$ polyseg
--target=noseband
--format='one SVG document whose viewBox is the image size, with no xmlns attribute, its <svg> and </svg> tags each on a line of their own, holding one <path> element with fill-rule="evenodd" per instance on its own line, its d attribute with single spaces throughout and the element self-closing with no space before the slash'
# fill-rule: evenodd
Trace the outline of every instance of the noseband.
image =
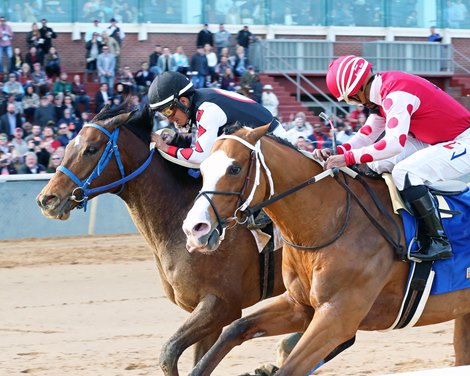
<svg viewBox="0 0 470 376">
<path fill-rule="evenodd" d="M 78 203 L 77 208 L 86 210 L 88 200 L 90 195 L 103 192 L 121 185 L 121 187 L 118 192 L 114 193 L 119 194 L 124 188 L 124 184 L 137 176 L 147 168 L 151 161 L 154 153 L 154 149 L 152 149 L 149 156 L 139 168 L 129 175 L 125 176 L 124 168 L 118 148 L 117 141 L 119 134 L 119 128 L 115 128 L 112 133 L 100 125 L 94 124 L 87 124 L 83 127 L 91 127 L 99 130 L 108 136 L 109 140 L 97 164 L 91 173 L 87 178 L 80 180 L 74 173 L 64 166 L 60 166 L 56 169 L 67 175 L 77 186 L 73 191 L 69 199 Z M 117 164 L 121 175 L 121 179 L 103 186 L 90 189 L 88 188 L 94 179 L 101 175 L 111 159 L 114 155 Z"/>
<path fill-rule="evenodd" d="M 259 140 L 254 146 L 241 138 L 233 135 L 222 135 L 217 138 L 217 140 L 228 139 L 233 139 L 241 143 L 251 150 L 250 165 L 242 188 L 239 192 L 233 191 L 200 191 L 195 201 L 202 196 L 207 199 L 213 210 L 217 220 L 217 225 L 216 230 L 222 238 L 229 221 L 235 220 L 239 224 L 244 224 L 253 213 L 248 207 L 252 201 L 257 188 L 260 184 L 261 166 L 262 165 L 267 174 L 270 186 L 270 197 L 274 196 L 274 185 L 270 171 L 265 161 L 264 156 L 261 151 L 261 145 Z M 244 194 L 250 182 L 252 172 L 254 164 L 256 167 L 255 178 L 251 192 L 243 204 L 237 207 L 232 217 L 222 219 L 214 203 L 209 195 L 235 195 L 239 197 L 239 202 L 242 202 Z M 240 219 L 237 213 L 242 213 L 243 215 Z"/>
</svg>

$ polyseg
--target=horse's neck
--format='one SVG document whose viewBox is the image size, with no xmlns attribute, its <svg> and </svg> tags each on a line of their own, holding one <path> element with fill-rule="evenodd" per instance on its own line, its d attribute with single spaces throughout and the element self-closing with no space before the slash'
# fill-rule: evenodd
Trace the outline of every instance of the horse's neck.
<svg viewBox="0 0 470 376">
<path fill-rule="evenodd" d="M 132 218 L 140 232 L 159 255 L 175 251 L 185 250 L 185 237 L 181 228 L 184 217 L 197 193 L 197 184 L 185 184 L 178 179 L 176 174 L 171 171 L 172 166 L 156 154 L 151 164 L 141 175 L 126 184 L 126 188 L 121 195 L 127 205 Z M 133 166 L 134 171 L 139 166 Z"/>
<path fill-rule="evenodd" d="M 300 227 L 308 229 L 309 233 L 305 233 L 306 239 L 313 237 L 321 237 L 331 233 L 331 228 L 335 229 L 338 215 L 346 207 L 345 192 L 332 177 L 328 176 L 289 195 L 266 208 L 267 211 L 279 227 L 283 235 L 290 237 Z M 323 172 L 323 168 L 320 164 L 285 146 L 273 143 L 273 147 L 265 157 L 269 164 L 273 179 L 276 195 L 283 193 L 294 187 Z M 322 227 L 331 227 L 323 232 Z"/>
</svg>

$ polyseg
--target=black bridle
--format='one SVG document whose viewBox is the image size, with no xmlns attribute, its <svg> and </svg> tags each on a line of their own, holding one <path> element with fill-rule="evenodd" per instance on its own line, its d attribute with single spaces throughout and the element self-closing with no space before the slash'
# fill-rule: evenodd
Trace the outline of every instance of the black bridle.
<svg viewBox="0 0 470 376">
<path fill-rule="evenodd" d="M 399 227 L 375 193 L 370 188 L 366 181 L 355 172 L 353 177 L 361 183 L 372 199 L 377 208 L 394 227 L 397 241 L 379 221 L 372 216 L 355 192 L 349 186 L 347 180 L 347 175 L 342 171 L 343 181 L 339 177 L 338 169 L 333 169 L 327 170 L 293 187 L 282 193 L 271 197 L 257 205 L 250 208 L 248 206 L 251 200 L 247 201 L 236 209 L 232 218 L 222 219 L 217 210 L 216 206 L 208 194 L 217 195 L 238 195 L 240 203 L 243 199 L 243 195 L 250 180 L 253 164 L 261 158 L 265 169 L 269 177 L 271 176 L 269 169 L 264 162 L 264 158 L 261 153 L 260 139 L 255 146 L 238 137 L 233 135 L 222 135 L 217 139 L 235 139 L 251 150 L 251 160 L 249 169 L 241 192 L 227 191 L 201 191 L 197 197 L 204 196 L 209 202 L 216 216 L 218 224 L 216 228 L 219 234 L 223 234 L 229 220 L 236 220 L 238 224 L 245 223 L 247 218 L 267 206 L 284 198 L 289 195 L 317 182 L 328 176 L 333 177 L 346 192 L 347 196 L 346 213 L 344 222 L 336 234 L 329 240 L 319 245 L 305 246 L 293 243 L 282 237 L 283 241 L 290 246 L 302 250 L 319 250 L 332 244 L 338 240 L 344 233 L 349 223 L 351 207 L 351 197 L 352 197 L 370 221 L 377 229 L 382 236 L 388 241 L 398 254 L 403 253 L 403 247 L 401 244 L 401 233 Z M 245 220 L 241 222 L 237 220 L 237 212 L 243 212 Z M 256 182 L 254 182 L 252 194 L 250 196 L 252 197 L 256 188 Z M 256 163 L 256 168 L 260 169 L 260 164 Z M 259 171 L 255 171 L 257 176 Z M 273 194 L 273 186 L 271 188 Z"/>
</svg>

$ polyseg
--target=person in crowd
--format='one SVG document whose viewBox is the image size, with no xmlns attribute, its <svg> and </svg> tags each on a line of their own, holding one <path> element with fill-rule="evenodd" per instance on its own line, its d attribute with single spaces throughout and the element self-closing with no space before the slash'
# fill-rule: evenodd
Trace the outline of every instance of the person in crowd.
<svg viewBox="0 0 470 376">
<path fill-rule="evenodd" d="M 35 46 L 31 46 L 25 56 L 25 57 L 24 61 L 30 65 L 31 69 L 34 69 L 34 64 L 39 62 L 42 66 L 44 61 L 44 56 L 41 50 L 38 50 Z"/>
<path fill-rule="evenodd" d="M 43 57 L 44 55 L 44 51 L 43 47 L 44 45 L 44 41 L 41 37 L 41 32 L 40 34 L 39 28 L 36 22 L 35 22 L 31 24 L 31 29 L 27 34 L 26 36 L 26 40 L 29 50 L 31 47 L 35 47 L 37 51 L 41 51 Z"/>
<path fill-rule="evenodd" d="M 69 129 L 69 122 L 64 121 L 60 121 L 58 127 L 58 135 L 57 139 L 63 147 L 67 146 L 70 141 L 76 136 L 75 132 Z M 74 124 L 73 120 L 71 124 Z"/>
<path fill-rule="evenodd" d="M 294 146 L 297 141 L 298 138 L 302 136 L 306 139 L 311 135 L 311 130 L 307 127 L 303 118 L 299 117 L 298 117 L 294 119 L 294 122 L 295 126 L 287 131 L 286 135 L 289 142 L 291 142 Z"/>
<path fill-rule="evenodd" d="M 80 113 L 74 102 L 73 97 L 72 95 L 65 95 L 64 98 L 63 105 L 64 111 L 67 109 L 69 109 L 73 117 L 79 117 Z"/>
<path fill-rule="evenodd" d="M 175 71 L 176 69 L 176 65 L 174 60 L 172 57 L 169 47 L 165 46 L 163 48 L 161 56 L 158 59 L 157 65 L 159 73 L 160 74 L 164 72 L 171 71 Z"/>
<path fill-rule="evenodd" d="M 5 16 L 0 16 L 0 30 L 1 34 L 0 45 L 0 72 L 4 72 L 3 61 L 3 55 L 6 55 L 8 63 L 10 63 L 13 54 L 11 42 L 13 38 L 13 32 L 11 26 L 7 24 Z M 7 67 L 8 72 L 12 71 L 11 70 L 11 66 Z"/>
<path fill-rule="evenodd" d="M 273 88 L 271 84 L 267 84 L 263 86 L 262 99 L 262 105 L 270 111 L 274 117 L 278 117 L 278 110 L 279 102 L 278 98 L 274 92 L 273 93 Z"/>
<path fill-rule="evenodd" d="M 352 127 L 349 123 L 350 122 L 342 122 L 344 123 L 339 123 L 337 126 L 337 130 L 336 139 L 339 145 L 345 143 L 351 138 L 355 135 L 355 133 Z"/>
<path fill-rule="evenodd" d="M 238 46 L 236 49 L 236 52 L 233 58 L 232 57 L 233 62 L 234 72 L 237 77 L 241 77 L 246 73 L 247 69 L 250 65 L 249 65 L 247 56 L 246 55 L 242 46 Z"/>
<path fill-rule="evenodd" d="M 297 148 L 297 149 L 309 152 L 313 152 L 314 148 L 310 142 L 304 137 L 303 136 L 299 136 L 296 141 L 295 145 Z"/>
<path fill-rule="evenodd" d="M 72 94 L 72 82 L 69 81 L 67 71 L 66 73 L 65 71 L 60 73 L 59 79 L 54 82 L 53 87 L 53 94 L 56 95 L 61 94 L 65 95 L 69 95 Z"/>
<path fill-rule="evenodd" d="M 24 132 L 22 127 L 17 127 L 14 132 L 14 136 L 10 142 L 13 146 L 15 150 L 15 153 L 14 153 L 17 157 L 19 161 L 22 161 L 24 156 L 28 150 L 28 146 L 27 143 L 23 137 L 24 137 Z"/>
<path fill-rule="evenodd" d="M 80 114 L 80 118 L 78 119 L 77 119 L 75 132 L 78 134 L 83 127 L 85 125 L 89 123 L 90 121 L 90 113 L 85 111 Z"/>
<path fill-rule="evenodd" d="M 140 93 L 147 93 L 149 88 L 155 77 L 155 76 L 149 69 L 148 63 L 145 61 L 141 63 L 141 69 L 135 73 L 135 82 L 137 86 L 139 94 Z M 123 98 L 121 98 L 122 102 Z"/>
<path fill-rule="evenodd" d="M 0 133 L 6 134 L 10 141 L 14 136 L 15 129 L 22 126 L 23 121 L 21 115 L 16 112 L 16 108 L 14 103 L 7 103 L 7 112 L 0 116 Z"/>
<path fill-rule="evenodd" d="M 31 133 L 25 137 L 25 141 L 28 143 L 30 141 L 42 141 L 42 127 L 39 125 L 33 125 L 29 124 L 31 125 Z M 26 125 L 30 123 L 26 123 L 22 125 L 24 129 Z"/>
<path fill-rule="evenodd" d="M 239 31 L 236 38 L 237 42 L 238 45 L 243 47 L 246 56 L 249 56 L 249 46 L 253 39 L 253 35 L 249 29 L 248 25 L 244 25 L 242 29 L 240 30 Z"/>
<path fill-rule="evenodd" d="M 226 69 L 229 68 L 232 70 L 232 75 L 233 73 L 233 67 L 230 62 L 229 58 L 226 56 L 222 55 L 220 58 L 218 63 L 215 67 L 215 73 L 218 80 L 220 81 L 221 76 L 224 74 Z"/>
<path fill-rule="evenodd" d="M 437 34 L 435 26 L 431 26 L 430 30 L 430 34 L 427 39 L 428 39 L 429 42 L 440 42 L 442 41 L 442 37 L 438 32 Z"/>
<path fill-rule="evenodd" d="M 251 84 L 250 94 L 249 96 L 258 103 L 262 105 L 262 96 L 263 86 L 260 80 L 260 76 L 256 73 L 253 78 L 253 80 Z"/>
<path fill-rule="evenodd" d="M 253 66 L 246 66 L 246 68 L 242 75 L 241 74 L 240 85 L 242 94 L 248 97 L 250 97 L 252 92 L 252 86 L 256 76 L 256 72 Z M 240 47 L 238 47 L 242 49 L 244 48 Z"/>
<path fill-rule="evenodd" d="M 206 44 L 205 46 L 204 44 L 204 50 L 207 60 L 209 72 L 209 80 L 207 80 L 211 83 L 215 83 L 216 79 L 215 68 L 218 62 L 218 60 L 217 56 L 213 51 L 212 47 L 210 44 Z"/>
<path fill-rule="evenodd" d="M 100 39 L 98 39 L 99 35 L 97 32 L 94 32 L 91 39 L 85 43 L 86 53 L 86 81 L 88 81 L 88 75 L 91 73 L 94 79 L 96 78 L 97 70 L 97 60 L 102 51 L 102 43 Z"/>
<path fill-rule="evenodd" d="M 366 110 L 363 104 L 357 104 L 355 109 L 350 113 L 347 115 L 347 119 L 353 128 L 354 129 L 356 129 L 359 121 L 359 117 L 361 114 L 366 115 Z"/>
<path fill-rule="evenodd" d="M 372 111 L 365 124 L 355 136 L 338 148 L 338 155 L 331 155 L 330 148 L 318 153 L 317 157 L 326 158 L 325 168 L 339 167 L 367 162 L 372 169 L 379 173 L 391 172 L 393 180 L 401 195 L 418 219 L 418 238 L 419 248 L 411 253 L 412 257 L 426 261 L 451 258 L 453 255 L 451 246 L 443 230 L 437 206 L 426 185 L 435 181 L 458 178 L 470 172 L 470 154 L 466 152 L 470 145 L 470 111 L 445 92 L 423 78 L 403 72 L 391 71 L 374 74 L 371 63 L 361 57 L 350 55 L 340 57 L 329 64 L 326 81 L 329 90 L 338 101 L 344 100 L 349 103 L 361 103 Z"/>
<path fill-rule="evenodd" d="M 46 147 L 45 148 L 49 154 L 53 152 L 46 146 L 49 146 L 54 150 L 61 146 L 59 141 L 57 139 L 56 141 L 55 129 L 55 125 L 51 122 L 49 122 L 43 129 L 42 133 L 43 135 L 43 142 Z M 48 160 L 42 164 L 47 165 L 48 164 Z"/>
<path fill-rule="evenodd" d="M 235 78 L 231 67 L 227 67 L 224 72 L 219 81 L 220 81 L 220 88 L 224 90 L 231 91 L 236 91 L 236 87 Z"/>
<path fill-rule="evenodd" d="M 11 175 L 16 174 L 18 173 L 14 165 L 11 160 L 9 153 L 5 153 L 4 151 L 0 150 L 0 175 Z M 1 134 L 0 137 L 2 137 Z"/>
<path fill-rule="evenodd" d="M 176 71 L 186 75 L 188 72 L 189 63 L 187 55 L 186 55 L 182 46 L 177 46 L 176 51 L 173 55 L 173 59 L 175 64 L 176 70 Z"/>
<path fill-rule="evenodd" d="M 32 80 L 31 69 L 28 63 L 23 63 L 20 69 L 17 74 L 17 79 L 26 89 L 26 85 L 31 84 L 32 84 Z"/>
<path fill-rule="evenodd" d="M 0 132 L 0 151 L 10 154 L 10 149 L 8 145 L 9 141 L 7 134 L 5 133 Z"/>
<path fill-rule="evenodd" d="M 271 124 L 270 132 L 276 135 L 283 136 L 285 132 L 277 120 L 262 106 L 236 93 L 207 88 L 195 89 L 190 80 L 185 76 L 177 72 L 166 72 L 155 79 L 149 90 L 149 106 L 151 110 L 160 112 L 164 116 L 178 128 L 190 128 L 194 125 L 198 129 L 194 147 L 184 148 L 178 148 L 174 146 L 170 146 L 156 133 L 152 133 L 152 140 L 157 148 L 178 159 L 192 163 L 200 164 L 207 157 L 216 138 L 227 124 L 233 124 L 238 121 L 247 126 L 256 127 L 267 124 Z"/>
<path fill-rule="evenodd" d="M 72 88 L 72 92 L 75 97 L 75 102 L 77 106 L 77 110 L 79 108 L 80 104 L 84 104 L 84 109 L 86 112 L 90 112 L 90 97 L 87 93 L 86 87 L 84 83 L 81 82 L 81 78 L 79 74 L 75 74 L 73 78 Z"/>
<path fill-rule="evenodd" d="M 96 113 L 99 113 L 104 106 L 109 103 L 110 103 L 111 93 L 110 95 L 109 87 L 107 83 L 103 82 L 100 86 L 99 90 L 96 94 L 95 97 Z"/>
<path fill-rule="evenodd" d="M 111 96 L 113 92 L 115 73 L 115 65 L 116 61 L 114 55 L 110 54 L 108 46 L 102 46 L 102 53 L 98 57 L 97 64 L 98 72 L 100 83 L 106 83 L 110 94 Z"/>
<path fill-rule="evenodd" d="M 129 94 L 126 90 L 125 86 L 122 83 L 118 82 L 114 91 L 113 97 L 119 97 L 119 98 L 122 103 Z"/>
<path fill-rule="evenodd" d="M 3 88 L 3 92 L 10 96 L 14 96 L 16 102 L 21 102 L 25 92 L 24 89 L 23 85 L 21 85 L 21 83 L 17 81 L 17 77 L 15 73 L 10 73 L 8 76 L 8 81 L 4 84 Z"/>
<path fill-rule="evenodd" d="M 132 93 L 132 94 L 137 92 L 137 87 L 134 75 L 128 65 L 126 65 L 119 73 L 117 77 L 117 82 L 121 83 L 124 87 L 126 93 Z"/>
<path fill-rule="evenodd" d="M 11 67 L 11 71 L 19 75 L 20 72 L 24 61 L 21 51 L 20 47 L 15 47 L 13 51 L 13 53 L 9 66 Z"/>
<path fill-rule="evenodd" d="M 54 46 L 50 46 L 48 53 L 45 56 L 44 60 L 45 70 L 46 74 L 49 78 L 54 79 L 59 76 L 60 76 L 61 70 L 61 60 L 60 56 L 58 52 Z"/>
<path fill-rule="evenodd" d="M 214 39 L 213 33 L 209 30 L 209 26 L 206 22 L 203 27 L 198 33 L 196 41 L 196 46 L 206 46 L 204 45 L 208 44 L 213 47 L 213 37 Z"/>
<path fill-rule="evenodd" d="M 219 26 L 219 30 L 214 34 L 214 46 L 215 46 L 217 50 L 217 54 L 220 60 L 220 56 L 223 48 L 229 48 L 231 43 L 231 34 L 225 28 L 225 26 L 222 22 Z"/>
<path fill-rule="evenodd" d="M 41 96 L 46 94 L 49 90 L 50 86 L 49 87 L 49 82 L 46 74 L 42 68 L 41 63 L 37 62 L 33 64 L 33 72 L 31 73 L 32 83 L 36 93 Z"/>
<path fill-rule="evenodd" d="M 40 106 L 36 110 L 34 116 L 34 123 L 42 127 L 48 124 L 49 121 L 52 121 L 54 125 L 57 121 L 57 117 L 55 107 L 49 100 L 47 96 L 42 96 L 40 100 Z"/>
<path fill-rule="evenodd" d="M 47 168 L 47 172 L 50 173 L 55 173 L 60 165 L 63 159 L 63 152 L 64 148 L 63 147 L 59 147 L 51 154 Z"/>
<path fill-rule="evenodd" d="M 154 46 L 154 50 L 149 56 L 149 68 L 152 73 L 156 76 L 157 76 L 162 73 L 161 72 L 158 66 L 158 62 L 159 58 L 162 54 L 162 49 L 161 45 L 157 44 Z"/>
<path fill-rule="evenodd" d="M 117 25 L 117 21 L 114 17 L 110 19 L 110 24 L 106 29 L 107 35 L 111 38 L 115 39 L 117 43 L 121 46 L 123 41 L 125 38 L 125 34 L 123 30 L 119 27 Z"/>
<path fill-rule="evenodd" d="M 56 122 L 64 116 L 65 105 L 64 104 L 64 97 L 63 93 L 59 93 L 53 97 L 54 111 L 55 109 L 56 117 L 57 121 Z"/>
<path fill-rule="evenodd" d="M 190 65 L 190 69 L 192 73 L 192 83 L 196 89 L 206 87 L 206 78 L 209 74 L 209 70 L 207 58 L 203 47 L 199 46 L 196 53 L 191 57 Z"/>
<path fill-rule="evenodd" d="M 102 42 L 103 46 L 107 46 L 109 49 L 109 53 L 114 56 L 115 60 L 115 73 L 119 72 L 120 64 L 120 60 L 121 48 L 119 44 L 114 38 L 110 38 L 105 30 L 104 32 L 103 30 L 102 37 Z"/>
<path fill-rule="evenodd" d="M 325 133 L 323 124 L 319 123 L 314 123 L 313 126 L 313 133 L 308 136 L 307 138 L 313 145 L 315 149 L 331 148 L 332 146 L 332 140 L 328 133 Z"/>
<path fill-rule="evenodd" d="M 105 29 L 103 27 L 99 25 L 99 21 L 98 18 L 95 18 L 92 23 L 88 28 L 85 34 L 85 42 L 87 42 L 91 40 L 94 33 L 98 34 L 97 40 L 101 42 L 102 38 L 102 33 Z"/>
<path fill-rule="evenodd" d="M 24 159 L 24 163 L 20 165 L 18 172 L 20 174 L 39 174 L 46 173 L 47 169 L 43 165 L 38 163 L 38 158 L 35 152 L 28 151 L 25 155 Z"/>
<path fill-rule="evenodd" d="M 34 115 L 36 110 L 40 104 L 40 100 L 38 94 L 35 93 L 33 84 L 27 84 L 25 87 L 25 94 L 22 99 L 22 105 L 24 116 L 27 121 L 31 121 L 34 119 Z"/>
<path fill-rule="evenodd" d="M 47 19 L 43 18 L 41 21 L 42 26 L 39 30 L 40 34 L 40 38 L 42 39 L 42 49 L 44 54 L 46 55 L 49 53 L 50 49 L 53 45 L 52 43 L 52 39 L 56 39 L 57 35 L 52 28 L 50 28 L 47 24 Z"/>
</svg>

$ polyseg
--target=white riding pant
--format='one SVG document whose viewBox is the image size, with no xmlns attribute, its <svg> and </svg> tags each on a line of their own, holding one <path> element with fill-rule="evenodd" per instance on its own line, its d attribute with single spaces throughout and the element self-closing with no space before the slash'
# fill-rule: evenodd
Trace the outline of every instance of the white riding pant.
<svg viewBox="0 0 470 376">
<path fill-rule="evenodd" d="M 392 174 L 393 180 L 399 190 L 403 190 L 405 185 L 405 179 L 407 174 L 412 186 L 421 185 L 427 185 L 439 181 L 456 179 L 466 174 L 470 173 L 470 127 L 453 140 L 433 145 L 430 145 L 409 136 L 408 137 L 404 149 L 400 154 L 388 159 L 369 163 L 369 167 L 378 173 L 388 172 Z"/>
</svg>

